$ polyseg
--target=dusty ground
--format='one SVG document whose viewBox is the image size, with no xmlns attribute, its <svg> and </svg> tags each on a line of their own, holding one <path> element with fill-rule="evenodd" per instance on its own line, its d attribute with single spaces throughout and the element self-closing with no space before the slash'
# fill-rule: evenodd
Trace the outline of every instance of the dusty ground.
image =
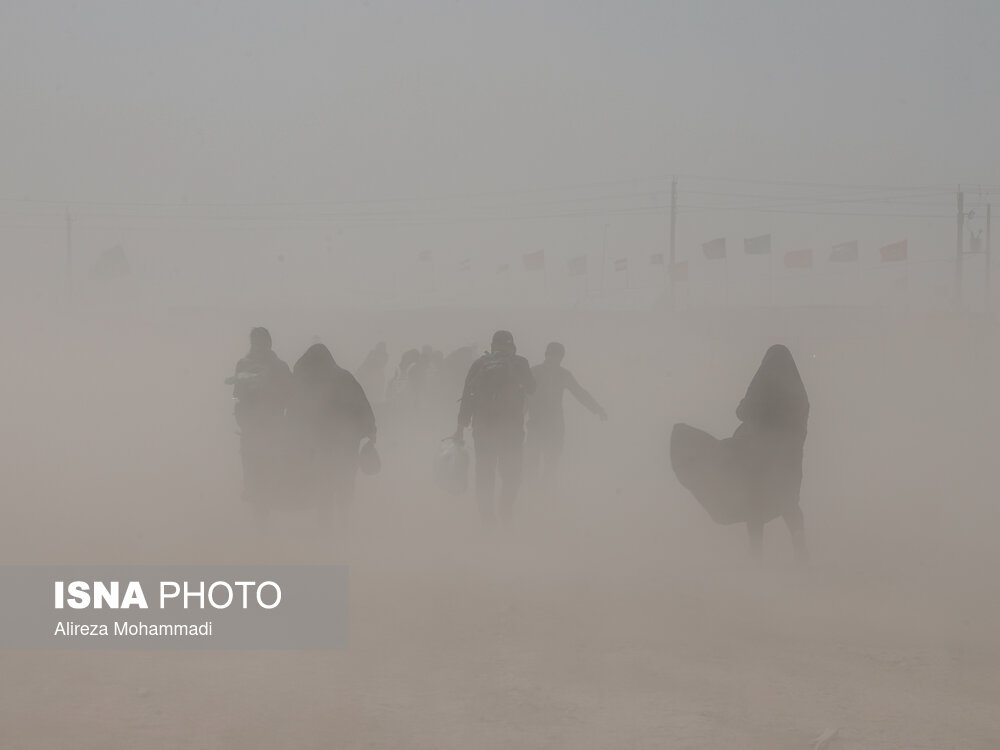
<svg viewBox="0 0 1000 750">
<path fill-rule="evenodd" d="M 332 534 L 299 515 L 278 518 L 269 534 L 259 535 L 238 501 L 238 463 L 227 389 L 220 385 L 260 315 L 191 314 L 54 316 L 6 331 L 8 415 L 2 435 L 2 562 L 348 562 L 351 567 L 351 645 L 346 651 L 314 653 L 0 653 L 0 748 L 201 748 L 804 748 L 825 729 L 840 729 L 833 748 L 1000 748 L 1000 594 L 997 535 L 994 349 L 955 323 L 835 336 L 816 323 L 729 330 L 691 320 L 672 328 L 610 316 L 581 323 L 566 315 L 507 316 L 524 353 L 535 361 L 548 337 L 565 339 L 568 365 L 613 415 L 605 426 L 567 403 L 572 434 L 562 483 L 554 493 L 526 493 L 516 525 L 505 534 L 483 536 L 470 498 L 443 498 L 427 476 L 435 442 L 452 428 L 453 414 L 383 429 L 384 474 L 362 482 L 351 529 Z M 686 420 L 720 435 L 733 428 L 733 410 L 765 347 L 779 332 L 793 345 L 813 404 L 803 500 L 814 559 L 807 570 L 794 569 L 785 529 L 769 525 L 763 567 L 748 566 L 742 529 L 714 527 L 672 478 L 665 458 L 670 423 Z M 373 340 L 441 346 L 485 341 L 500 316 L 449 317 L 331 316 L 327 322 L 287 313 L 270 323 L 279 353 L 289 359 L 317 332 L 346 364 L 356 364 Z"/>
</svg>

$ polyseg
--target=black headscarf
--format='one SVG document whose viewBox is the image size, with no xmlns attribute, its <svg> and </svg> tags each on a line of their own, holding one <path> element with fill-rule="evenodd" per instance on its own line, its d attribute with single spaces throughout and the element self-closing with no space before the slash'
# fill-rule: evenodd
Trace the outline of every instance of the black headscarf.
<svg viewBox="0 0 1000 750">
<path fill-rule="evenodd" d="M 805 388 L 794 360 L 788 348 L 779 344 L 768 349 L 737 410 L 737 416 L 741 421 L 750 425 L 805 435 L 809 411 L 809 403 Z"/>
<path fill-rule="evenodd" d="M 337 365 L 329 349 L 324 344 L 318 343 L 309 347 L 294 365 L 293 378 L 296 383 L 296 406 L 294 418 L 302 424 L 310 425 L 315 430 L 337 433 L 359 441 L 361 437 L 375 438 L 375 424 L 372 410 L 362 388 L 353 375 Z"/>
<path fill-rule="evenodd" d="M 309 347 L 295 364 L 292 372 L 295 377 L 309 383 L 317 382 L 335 377 L 339 374 L 340 369 L 328 348 L 323 343 L 316 343 Z"/>
</svg>

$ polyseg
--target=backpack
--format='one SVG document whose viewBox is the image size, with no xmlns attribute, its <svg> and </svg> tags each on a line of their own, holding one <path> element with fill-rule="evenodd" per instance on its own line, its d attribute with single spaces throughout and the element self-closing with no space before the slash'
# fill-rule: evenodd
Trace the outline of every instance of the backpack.
<svg viewBox="0 0 1000 750">
<path fill-rule="evenodd" d="M 521 409 L 514 372 L 514 360 L 512 356 L 500 353 L 493 353 L 488 356 L 479 369 L 472 384 L 471 393 L 475 414 L 485 414 L 488 418 L 509 416 Z"/>
</svg>

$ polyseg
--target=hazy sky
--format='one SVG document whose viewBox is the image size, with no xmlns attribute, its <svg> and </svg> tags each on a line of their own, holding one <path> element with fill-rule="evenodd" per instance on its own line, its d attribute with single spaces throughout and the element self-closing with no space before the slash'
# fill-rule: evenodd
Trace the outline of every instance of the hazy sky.
<svg viewBox="0 0 1000 750">
<path fill-rule="evenodd" d="M 1 198 L 6 215 L 26 209 L 11 199 L 169 203 L 311 202 L 396 198 L 447 198 L 510 191 L 505 199 L 533 211 L 566 195 L 523 191 L 683 175 L 834 183 L 908 185 L 1000 184 L 997 136 L 1000 131 L 1000 2 L 918 0 L 839 2 L 393 2 L 7 2 L 0 4 Z M 743 227 L 745 216 L 709 215 L 679 226 L 688 245 L 718 225 L 723 233 Z M 650 191 L 649 206 L 663 205 L 668 182 L 660 178 L 625 190 Z M 435 217 L 467 216 L 466 206 L 434 205 Z M 726 184 L 682 179 L 681 187 L 725 191 Z M 642 231 L 662 230 L 663 218 L 655 215 Z M 810 227 L 793 218 L 806 241 Z M 771 230 L 758 221 L 744 231 Z M 699 203 L 682 192 L 682 206 Z M 420 215 L 427 207 L 401 204 Z"/>
<path fill-rule="evenodd" d="M 6 160 L 1 175 L 4 197 L 127 200 L 295 200 L 399 196 L 556 185 L 680 173 L 858 182 L 1000 182 L 996 141 L 1000 118 L 1000 4 L 993 2 L 640 2 L 240 2 L 4 2 L 0 8 L 0 135 Z"/>
</svg>

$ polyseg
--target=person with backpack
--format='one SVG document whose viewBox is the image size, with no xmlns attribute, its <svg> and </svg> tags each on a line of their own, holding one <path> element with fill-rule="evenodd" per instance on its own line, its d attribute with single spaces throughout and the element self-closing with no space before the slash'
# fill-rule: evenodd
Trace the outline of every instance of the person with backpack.
<svg viewBox="0 0 1000 750">
<path fill-rule="evenodd" d="M 510 522 L 521 480 L 523 455 L 525 402 L 527 396 L 534 392 L 535 384 L 528 361 L 517 354 L 512 333 L 502 330 L 493 335 L 490 352 L 480 357 L 471 365 L 466 378 L 460 405 L 457 430 L 453 438 L 458 444 L 463 442 L 465 428 L 472 427 L 475 458 L 476 494 L 483 522 L 491 526 L 496 517 L 496 477 L 498 472 L 501 483 L 499 513 L 504 522 Z"/>
<path fill-rule="evenodd" d="M 544 362 L 531 368 L 537 385 L 536 391 L 528 400 L 528 412 L 526 449 L 529 476 L 533 475 L 542 467 L 546 478 L 551 477 L 562 455 L 565 431 L 565 424 L 563 408 L 563 394 L 567 390 L 586 408 L 603 421 L 607 420 L 607 413 L 588 392 L 581 387 L 572 373 L 561 365 L 565 354 L 565 347 L 560 342 L 550 342 L 546 348 Z"/>
<path fill-rule="evenodd" d="M 287 364 L 273 351 L 271 335 L 266 328 L 256 327 L 250 333 L 250 350 L 236 365 L 234 375 L 226 380 L 227 384 L 233 385 L 234 415 L 240 431 L 240 448 L 243 471 L 243 499 L 266 513 L 267 504 L 273 501 L 279 493 L 282 477 L 283 437 L 283 421 L 288 400 L 291 373 Z"/>
</svg>

